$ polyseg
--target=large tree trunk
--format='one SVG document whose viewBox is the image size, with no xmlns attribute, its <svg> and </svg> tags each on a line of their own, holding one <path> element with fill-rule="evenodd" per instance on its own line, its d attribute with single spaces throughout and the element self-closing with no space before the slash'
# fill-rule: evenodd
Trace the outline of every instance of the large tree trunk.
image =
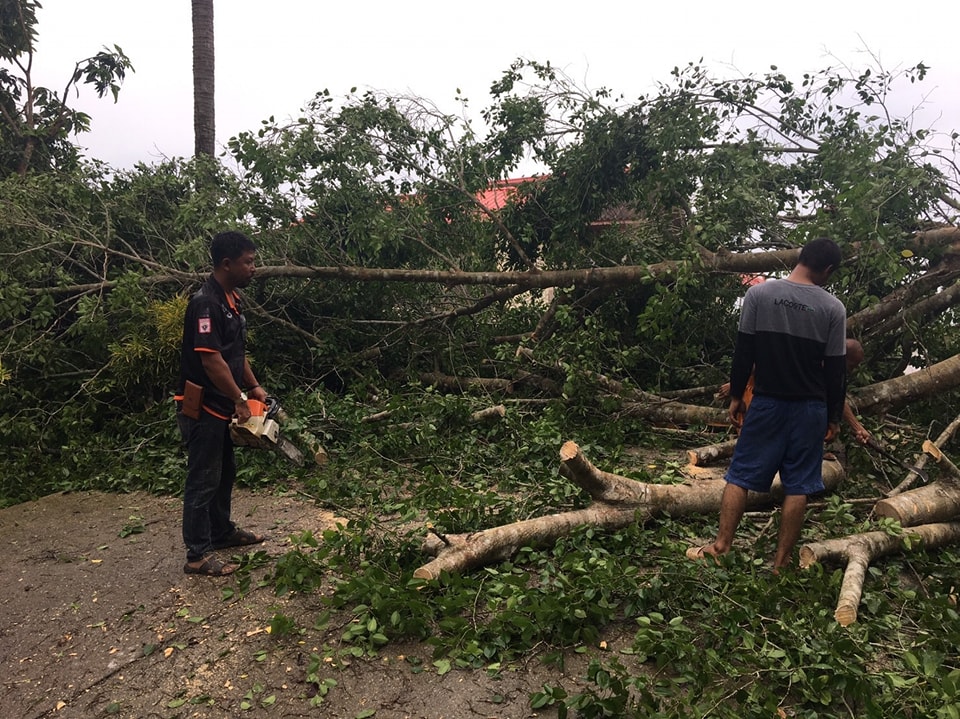
<svg viewBox="0 0 960 719">
<path fill-rule="evenodd" d="M 195 156 L 206 155 L 213 157 L 215 153 L 215 63 L 214 38 L 214 13 L 213 0 L 192 0 L 193 58 Z"/>
<path fill-rule="evenodd" d="M 905 527 L 950 520 L 960 516 L 960 484 L 949 482 L 936 482 L 878 501 L 874 509 L 879 517 L 888 517 L 896 520 Z"/>
<path fill-rule="evenodd" d="M 862 413 L 877 412 L 890 407 L 902 406 L 918 399 L 946 392 L 960 385 L 960 354 L 954 356 L 924 369 L 851 391 L 850 395 L 857 410 Z"/>
<path fill-rule="evenodd" d="M 462 572 L 508 558 L 521 547 L 547 544 L 585 524 L 611 530 L 666 514 L 675 516 L 718 512 L 725 481 L 719 478 L 693 480 L 684 484 L 666 485 L 645 483 L 598 469 L 585 458 L 576 443 L 567 441 L 562 447 L 560 472 L 587 492 L 595 502 L 583 509 L 535 518 L 466 534 L 446 535 L 431 533 L 424 541 L 422 550 L 436 558 L 414 571 L 414 577 L 434 580 L 443 572 Z M 777 477 L 769 493 L 749 493 L 747 502 L 749 509 L 769 506 L 784 496 L 782 486 Z M 845 474 L 837 461 L 823 461 L 823 480 L 828 491 L 837 487 Z"/>
</svg>

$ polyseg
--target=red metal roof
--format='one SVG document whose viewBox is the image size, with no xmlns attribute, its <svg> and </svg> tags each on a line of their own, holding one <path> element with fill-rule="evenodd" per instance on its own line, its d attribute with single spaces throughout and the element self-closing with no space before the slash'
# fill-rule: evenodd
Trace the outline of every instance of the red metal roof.
<svg viewBox="0 0 960 719">
<path fill-rule="evenodd" d="M 477 198 L 482 205 L 489 210 L 498 210 L 503 208 L 506 204 L 510 196 L 515 192 L 517 187 L 522 184 L 528 182 L 535 181 L 543 178 L 533 177 L 522 177 L 520 178 L 511 178 L 494 182 L 486 189 L 477 194 Z"/>
</svg>

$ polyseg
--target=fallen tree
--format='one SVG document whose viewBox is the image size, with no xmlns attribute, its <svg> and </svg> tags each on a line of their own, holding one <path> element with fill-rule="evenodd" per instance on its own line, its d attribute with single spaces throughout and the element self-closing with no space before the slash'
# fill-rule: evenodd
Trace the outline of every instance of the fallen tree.
<svg viewBox="0 0 960 719">
<path fill-rule="evenodd" d="M 960 514 L 960 469 L 944 455 L 937 444 L 928 440 L 923 445 L 924 452 L 934 458 L 945 471 L 943 479 L 915 489 L 886 497 L 875 504 L 875 511 L 878 516 L 895 520 L 905 529 L 902 535 L 881 531 L 868 532 L 804 545 L 800 551 L 800 565 L 806 568 L 818 562 L 831 561 L 846 565 L 835 615 L 838 622 L 845 626 L 855 621 L 867 569 L 873 560 L 903 550 L 936 548 L 960 542 L 960 522 L 954 521 Z"/>
<path fill-rule="evenodd" d="M 923 398 L 935 396 L 960 386 L 960 353 L 924 369 L 849 390 L 849 400 L 857 413 L 879 415 Z M 584 376 L 606 394 L 620 399 L 622 403 L 621 414 L 626 417 L 640 417 L 655 424 L 676 425 L 707 425 L 728 427 L 727 408 L 684 403 L 675 399 L 636 389 L 600 374 L 587 372 Z M 422 373 L 421 380 L 445 389 L 461 391 L 474 387 L 511 394 L 515 385 L 525 382 L 530 385 L 530 374 L 519 370 L 512 376 L 492 378 L 461 377 L 436 373 Z M 733 445 L 729 442 L 703 449 L 703 457 L 691 457 L 691 463 L 696 464 L 730 456 Z M 560 384 L 540 379 L 538 388 L 557 395 L 561 389 Z M 529 358 L 529 351 L 523 354 Z"/>
<path fill-rule="evenodd" d="M 804 545 L 800 548 L 800 566 L 807 569 L 818 562 L 829 561 L 845 565 L 844 575 L 834 616 L 843 627 L 856 621 L 866 572 L 872 561 L 903 550 L 922 549 L 931 549 L 960 542 L 960 522 L 950 522 L 919 525 L 911 527 L 901 536 L 882 531 L 875 531 Z"/>
<path fill-rule="evenodd" d="M 583 525 L 588 525 L 610 530 L 621 528 L 633 522 L 643 523 L 661 515 L 679 516 L 717 512 L 725 483 L 722 478 L 697 479 L 680 484 L 645 483 L 598 469 L 584 456 L 576 443 L 568 441 L 560 449 L 560 472 L 588 493 L 594 502 L 582 509 L 535 518 L 469 533 L 453 534 L 429 533 L 422 545 L 422 550 L 435 558 L 415 571 L 413 576 L 423 579 L 436 579 L 444 572 L 463 572 L 505 559 L 523 547 L 547 544 Z M 776 478 L 769 493 L 749 493 L 747 503 L 748 508 L 769 507 L 783 498 L 782 486 Z M 828 492 L 834 489 L 843 481 L 844 471 L 838 461 L 824 460 L 823 479 Z"/>
</svg>

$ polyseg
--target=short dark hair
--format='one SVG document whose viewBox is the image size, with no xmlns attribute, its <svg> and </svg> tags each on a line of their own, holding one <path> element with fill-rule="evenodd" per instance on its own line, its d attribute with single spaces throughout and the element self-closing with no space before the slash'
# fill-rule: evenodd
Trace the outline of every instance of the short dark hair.
<svg viewBox="0 0 960 719">
<path fill-rule="evenodd" d="M 822 272 L 831 267 L 836 270 L 842 262 L 842 253 L 838 245 L 831 238 L 821 237 L 808 242 L 801 250 L 799 257 L 799 263 L 812 270 Z"/>
<path fill-rule="evenodd" d="M 244 234 L 238 231 L 225 231 L 217 234 L 213 237 L 211 244 L 211 256 L 214 267 L 218 267 L 224 259 L 236 260 L 247 252 L 256 251 L 256 245 Z"/>
</svg>

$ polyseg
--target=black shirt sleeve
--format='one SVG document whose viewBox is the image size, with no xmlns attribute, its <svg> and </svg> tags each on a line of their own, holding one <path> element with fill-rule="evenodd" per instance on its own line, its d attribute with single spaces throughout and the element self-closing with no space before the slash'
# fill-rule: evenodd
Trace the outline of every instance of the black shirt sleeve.
<svg viewBox="0 0 960 719">
<path fill-rule="evenodd" d="M 845 400 L 846 384 L 846 367 L 845 356 L 830 356 L 824 358 L 823 365 L 824 377 L 827 395 L 828 422 L 839 424 L 842 417 L 842 413 Z"/>
<path fill-rule="evenodd" d="M 756 335 L 738 332 L 731 371 L 730 380 L 730 397 L 742 398 L 744 392 L 755 364 L 756 346 Z"/>
</svg>

